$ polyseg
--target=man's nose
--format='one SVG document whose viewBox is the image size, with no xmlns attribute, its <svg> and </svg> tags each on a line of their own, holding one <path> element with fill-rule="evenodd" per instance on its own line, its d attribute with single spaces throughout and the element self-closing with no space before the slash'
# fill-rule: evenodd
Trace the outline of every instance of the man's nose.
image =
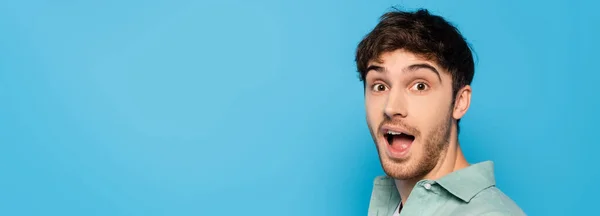
<svg viewBox="0 0 600 216">
<path fill-rule="evenodd" d="M 398 117 L 406 117 L 407 115 L 407 109 L 406 96 L 401 92 L 397 90 L 398 91 L 391 91 L 389 92 L 384 112 L 385 112 L 385 115 L 391 119 Z"/>
</svg>

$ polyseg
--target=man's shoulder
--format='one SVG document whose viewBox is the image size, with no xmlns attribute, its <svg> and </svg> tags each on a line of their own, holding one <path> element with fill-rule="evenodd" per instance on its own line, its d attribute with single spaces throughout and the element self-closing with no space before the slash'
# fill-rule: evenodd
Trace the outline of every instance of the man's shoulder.
<svg viewBox="0 0 600 216">
<path fill-rule="evenodd" d="M 486 215 L 493 216 L 497 215 L 508 216 L 524 216 L 526 215 L 522 210 L 513 200 L 497 187 L 490 187 L 480 192 L 474 197 L 470 200 L 469 204 L 464 206 L 463 208 L 459 208 L 453 215 Z"/>
</svg>

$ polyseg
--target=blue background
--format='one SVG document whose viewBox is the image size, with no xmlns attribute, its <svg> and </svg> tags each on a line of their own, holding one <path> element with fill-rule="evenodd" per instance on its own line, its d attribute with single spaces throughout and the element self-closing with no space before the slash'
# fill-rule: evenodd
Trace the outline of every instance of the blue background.
<svg viewBox="0 0 600 216">
<path fill-rule="evenodd" d="M 366 215 L 373 177 L 383 174 L 365 122 L 362 86 L 358 79 L 353 59 L 356 44 L 377 22 L 378 17 L 394 5 L 408 8 L 425 7 L 457 24 L 478 55 L 472 105 L 462 123 L 461 144 L 470 162 L 495 160 L 498 185 L 530 215 L 584 215 L 597 209 L 598 156 L 597 127 L 600 117 L 598 56 L 600 32 L 597 4 L 592 1 L 435 1 L 370 1 L 313 0 L 295 1 L 158 1 L 25 1 L 0 2 L 0 215 Z"/>
</svg>

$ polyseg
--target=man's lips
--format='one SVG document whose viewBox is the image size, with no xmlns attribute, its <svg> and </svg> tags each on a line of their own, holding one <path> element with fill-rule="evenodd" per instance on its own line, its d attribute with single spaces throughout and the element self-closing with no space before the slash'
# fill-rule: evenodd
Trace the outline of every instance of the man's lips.
<svg viewBox="0 0 600 216">
<path fill-rule="evenodd" d="M 383 125 L 380 130 L 383 135 L 385 136 L 389 134 L 400 134 L 409 135 L 414 137 L 415 136 L 408 132 L 408 130 L 401 127 L 399 127 L 388 125 Z"/>
<path fill-rule="evenodd" d="M 388 126 L 384 126 L 381 128 L 381 132 L 384 138 L 384 142 L 387 144 L 386 147 L 388 155 L 393 158 L 404 158 L 407 154 L 415 138 L 412 134 L 408 133 L 406 129 L 398 127 Z"/>
</svg>

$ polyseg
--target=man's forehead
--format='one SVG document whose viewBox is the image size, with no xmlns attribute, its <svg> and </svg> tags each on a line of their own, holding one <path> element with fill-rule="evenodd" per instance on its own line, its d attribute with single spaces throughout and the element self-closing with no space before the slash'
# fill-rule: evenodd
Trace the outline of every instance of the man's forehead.
<svg viewBox="0 0 600 216">
<path fill-rule="evenodd" d="M 400 50 L 397 51 L 382 53 L 379 58 L 375 58 L 374 60 L 370 61 L 367 67 L 367 71 L 366 77 L 373 73 L 378 73 L 387 74 L 392 71 L 400 72 L 404 73 L 420 71 L 429 71 L 436 75 L 439 81 L 442 82 L 443 77 L 449 76 L 446 70 L 445 70 L 433 61 L 431 61 L 421 55 L 416 55 L 412 53 Z"/>
<path fill-rule="evenodd" d="M 416 63 L 426 63 L 439 68 L 436 62 L 431 61 L 423 55 L 417 55 L 407 51 L 401 50 L 394 50 L 396 51 L 385 52 L 376 57 L 369 61 L 367 66 L 376 65 L 398 65 L 396 64 L 404 65 L 408 65 Z"/>
</svg>

